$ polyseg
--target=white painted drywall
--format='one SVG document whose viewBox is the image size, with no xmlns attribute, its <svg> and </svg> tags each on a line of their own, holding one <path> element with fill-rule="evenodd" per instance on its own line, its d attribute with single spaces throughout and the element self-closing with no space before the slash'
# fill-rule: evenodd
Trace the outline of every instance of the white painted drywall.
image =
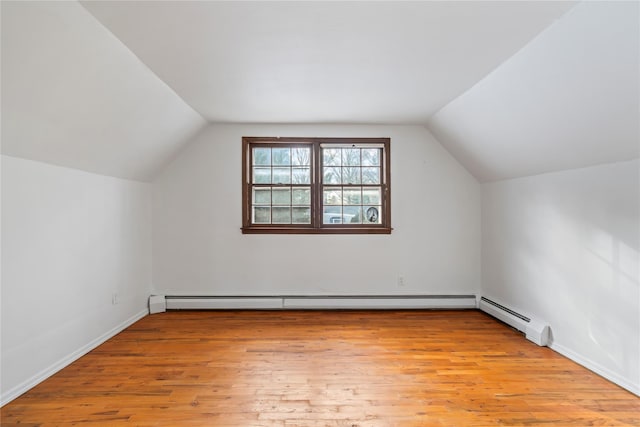
<svg viewBox="0 0 640 427">
<path fill-rule="evenodd" d="M 552 332 L 552 347 L 631 390 L 640 393 L 640 161 L 636 160 L 492 183 L 482 185 L 482 230 L 483 236 L 482 293 L 526 314 L 548 322 Z"/>
<path fill-rule="evenodd" d="M 81 354 L 135 318 L 144 315 L 151 286 L 151 193 L 150 184 L 124 180 L 2 155 L 2 309 L 1 313 L 2 371 L 2 401 L 12 398 Z M 118 293 L 118 305 L 112 305 L 112 293 Z"/>
<path fill-rule="evenodd" d="M 206 121 L 144 64 L 118 39 L 76 1 L 17 2 L 3 1 L 0 5 L 2 9 L 1 34 L 2 76 L 2 154 L 44 162 L 122 178 L 148 181 L 189 139 L 205 126 Z"/>
<path fill-rule="evenodd" d="M 126 2 L 89 0 L 81 3 L 188 103 L 211 122 L 260 123 L 423 123 L 425 119 L 483 77 L 575 4 L 575 2 L 503 1 L 449 2 L 441 1 L 397 2 L 344 2 L 326 1 L 284 2 L 204 1 L 174 2 L 160 1 Z"/>
<path fill-rule="evenodd" d="M 482 182 L 513 178 L 635 159 L 640 156 L 638 138 L 640 131 L 640 1 L 584 1 L 566 14 L 471 89 L 447 105 L 429 120 L 429 127 L 448 150 Z"/>
<path fill-rule="evenodd" d="M 478 182 L 447 153 L 423 126 L 263 125 L 212 125 L 188 146 L 153 182 L 153 284 L 156 292 L 172 295 L 292 295 L 449 294 L 476 294 L 479 289 L 480 267 L 480 191 Z M 392 231 L 392 235 L 241 235 L 241 136 L 328 136 L 391 137 Z M 397 287 L 398 273 L 404 275 L 405 287 Z"/>
</svg>

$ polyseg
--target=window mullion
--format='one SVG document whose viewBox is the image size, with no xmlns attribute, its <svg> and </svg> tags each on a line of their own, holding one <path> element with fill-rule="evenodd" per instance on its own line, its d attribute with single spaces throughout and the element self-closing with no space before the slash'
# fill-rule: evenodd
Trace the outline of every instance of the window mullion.
<svg viewBox="0 0 640 427">
<path fill-rule="evenodd" d="M 317 229 L 322 227 L 322 189 L 323 185 L 322 180 L 322 166 L 321 145 L 317 142 L 313 144 L 313 167 L 312 198 L 313 207 L 312 205 L 313 227 Z"/>
</svg>

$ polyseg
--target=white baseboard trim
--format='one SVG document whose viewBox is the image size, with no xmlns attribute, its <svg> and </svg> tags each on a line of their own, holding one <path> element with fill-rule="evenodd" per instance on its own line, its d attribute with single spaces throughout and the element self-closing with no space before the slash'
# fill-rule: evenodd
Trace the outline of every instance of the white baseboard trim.
<svg viewBox="0 0 640 427">
<path fill-rule="evenodd" d="M 46 368 L 25 381 L 2 394 L 0 398 L 0 407 L 1 407 L 12 401 L 38 384 L 64 368 L 122 331 L 136 322 L 149 314 L 148 309 L 144 309 L 124 321 L 92 341 Z"/>
<path fill-rule="evenodd" d="M 640 384 L 635 384 L 597 363 L 592 361 L 557 343 L 551 343 L 548 347 L 560 354 L 568 358 L 593 372 L 636 395 L 640 397 Z"/>
</svg>

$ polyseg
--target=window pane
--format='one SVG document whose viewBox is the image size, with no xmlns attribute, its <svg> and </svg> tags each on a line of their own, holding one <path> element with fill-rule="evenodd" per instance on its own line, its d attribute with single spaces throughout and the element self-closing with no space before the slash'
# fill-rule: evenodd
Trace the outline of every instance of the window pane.
<svg viewBox="0 0 640 427">
<path fill-rule="evenodd" d="M 342 205 L 342 192 L 341 188 L 326 188 L 324 190 L 323 205 Z"/>
<path fill-rule="evenodd" d="M 303 166 L 310 166 L 311 162 L 311 152 L 310 148 L 292 148 L 292 154 L 291 161 L 292 165 Z"/>
<path fill-rule="evenodd" d="M 350 148 L 348 149 L 342 149 L 342 166 L 360 166 L 360 149 L 356 148 Z"/>
<path fill-rule="evenodd" d="M 369 224 L 377 224 L 381 223 L 381 206 L 366 206 L 363 208 L 364 212 L 364 217 L 363 222 Z"/>
<path fill-rule="evenodd" d="M 331 148 L 329 149 L 323 149 L 323 166 L 341 166 L 341 149 L 337 148 Z"/>
<path fill-rule="evenodd" d="M 381 204 L 381 188 L 363 188 L 363 204 L 377 205 Z"/>
<path fill-rule="evenodd" d="M 380 149 L 362 149 L 362 166 L 380 166 Z"/>
<path fill-rule="evenodd" d="M 273 170 L 273 183 L 276 184 L 290 184 L 291 182 L 291 169 L 287 167 L 288 168 L 280 168 L 274 167 Z"/>
<path fill-rule="evenodd" d="M 342 206 L 325 206 L 323 212 L 323 224 L 338 224 L 342 223 Z"/>
<path fill-rule="evenodd" d="M 380 169 L 377 167 L 362 167 L 362 184 L 380 184 Z"/>
<path fill-rule="evenodd" d="M 291 224 L 291 207 L 273 207 L 272 212 L 273 216 L 272 223 L 277 224 Z"/>
<path fill-rule="evenodd" d="M 292 184 L 310 184 L 310 169 L 311 168 L 307 167 L 302 168 L 292 168 Z"/>
<path fill-rule="evenodd" d="M 287 166 L 291 164 L 291 148 L 272 148 L 272 159 L 273 165 Z"/>
<path fill-rule="evenodd" d="M 258 224 L 269 224 L 271 221 L 271 208 L 267 207 L 253 207 L 253 223 Z"/>
<path fill-rule="evenodd" d="M 260 205 L 271 205 L 271 188 L 253 188 L 253 204 Z"/>
<path fill-rule="evenodd" d="M 362 206 L 343 206 L 343 218 L 345 223 L 349 223 L 356 224 L 362 223 Z"/>
<path fill-rule="evenodd" d="M 311 209 L 309 208 L 294 207 L 292 210 L 292 223 L 299 224 L 311 224 Z"/>
<path fill-rule="evenodd" d="M 323 184 L 342 184 L 341 175 L 341 168 L 337 167 L 325 167 L 323 177 L 324 175 Z"/>
<path fill-rule="evenodd" d="M 292 193 L 292 205 L 310 205 L 311 196 L 310 194 L 311 192 L 309 188 L 293 188 Z"/>
<path fill-rule="evenodd" d="M 271 148 L 253 148 L 253 164 L 256 165 L 267 165 L 267 166 L 271 164 Z"/>
<path fill-rule="evenodd" d="M 289 206 L 291 203 L 291 189 L 287 188 L 286 189 L 278 188 L 273 188 L 273 194 L 272 205 L 285 205 Z"/>
<path fill-rule="evenodd" d="M 343 192 L 343 200 L 345 205 L 361 205 L 361 188 L 353 189 L 355 188 L 345 188 Z"/>
<path fill-rule="evenodd" d="M 342 170 L 342 178 L 344 184 L 361 184 L 360 175 L 360 167 L 344 167 Z"/>
<path fill-rule="evenodd" d="M 257 167 L 253 167 L 253 182 L 259 184 L 267 184 L 271 183 L 271 168 Z"/>
</svg>

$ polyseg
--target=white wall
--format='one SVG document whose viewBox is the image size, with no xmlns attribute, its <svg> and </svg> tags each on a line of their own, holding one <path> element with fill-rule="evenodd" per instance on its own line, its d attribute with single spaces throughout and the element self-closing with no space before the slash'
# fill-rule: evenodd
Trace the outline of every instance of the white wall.
<svg viewBox="0 0 640 427">
<path fill-rule="evenodd" d="M 2 155 L 2 304 L 1 309 L 2 373 L 1 390 L 3 403 L 15 397 L 129 324 L 146 314 L 151 284 L 151 193 L 150 184 L 124 180 Z M 118 293 L 119 303 L 112 306 L 112 293 Z"/>
<path fill-rule="evenodd" d="M 553 342 L 551 347 L 640 395 L 640 161 L 631 161 L 486 184 L 482 186 L 483 206 L 482 213 L 483 253 L 482 270 L 482 293 L 520 311 L 548 322 L 551 326 Z"/>
<path fill-rule="evenodd" d="M 155 292 L 170 295 L 270 295 L 285 294 L 308 295 L 426 294 L 477 294 L 479 290 L 480 266 L 480 191 L 478 182 L 448 154 L 424 127 L 416 126 L 274 125 L 212 125 L 196 138 L 154 181 L 153 222 L 153 281 Z M 328 136 L 391 137 L 392 235 L 241 235 L 241 136 Z M 398 273 L 405 277 L 405 287 L 397 287 Z"/>
</svg>

